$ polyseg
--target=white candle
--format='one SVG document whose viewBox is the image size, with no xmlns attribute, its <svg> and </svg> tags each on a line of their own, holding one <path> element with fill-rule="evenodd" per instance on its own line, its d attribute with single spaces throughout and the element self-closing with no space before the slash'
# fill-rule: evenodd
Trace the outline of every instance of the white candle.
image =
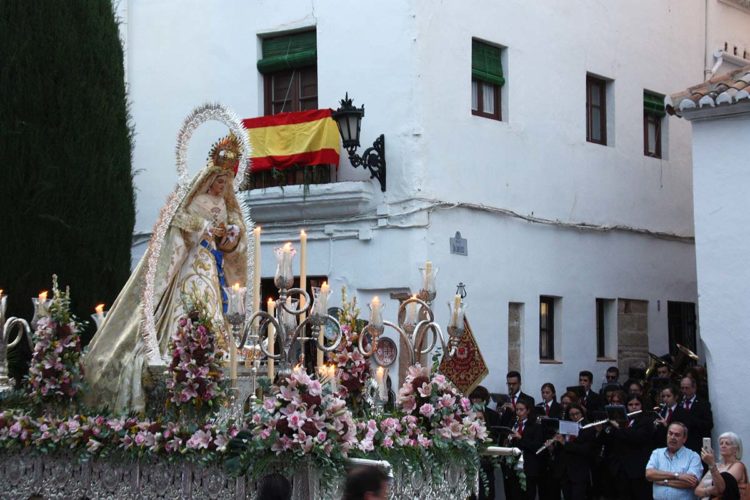
<svg viewBox="0 0 750 500">
<path fill-rule="evenodd" d="M 261 228 L 258 226 L 253 229 L 254 245 L 253 270 L 252 297 L 252 312 L 254 313 L 260 311 L 260 294 L 261 270 Z"/>
<path fill-rule="evenodd" d="M 370 307 L 371 311 L 370 318 L 370 324 L 376 327 L 382 326 L 383 321 L 382 314 L 382 309 L 383 305 L 377 295 L 371 300 Z"/>
<path fill-rule="evenodd" d="M 40 317 L 47 315 L 47 309 L 46 305 L 48 293 L 47 291 L 42 291 L 44 292 L 39 293 L 38 298 L 37 315 Z"/>
<path fill-rule="evenodd" d="M 104 310 L 105 304 L 100 304 L 95 307 L 95 312 L 99 322 L 100 325 L 103 320 L 104 320 Z"/>
<path fill-rule="evenodd" d="M 461 304 L 461 299 L 460 295 L 455 295 L 454 302 L 450 324 L 450 326 L 456 327 L 458 326 L 457 322 L 459 309 Z"/>
<path fill-rule="evenodd" d="M 307 292 L 307 235 L 305 231 L 301 229 L 300 234 L 300 283 L 299 288 Z M 300 295 L 299 300 L 299 308 L 304 309 L 307 304 L 304 295 Z M 302 322 L 306 319 L 306 313 L 301 313 L 299 321 Z"/>
<path fill-rule="evenodd" d="M 387 401 L 388 396 L 387 392 L 386 377 L 386 369 L 382 366 L 378 366 L 376 373 L 376 380 L 378 384 L 379 397 L 383 402 Z"/>
<path fill-rule="evenodd" d="M 412 302 L 408 304 L 407 303 L 406 320 L 406 324 L 416 324 L 417 316 L 417 302 Z M 415 294 L 410 298 L 415 300 L 417 299 L 417 295 Z"/>
<path fill-rule="evenodd" d="M 268 327 L 268 343 L 267 350 L 271 355 L 275 355 L 275 326 L 271 322 Z M 273 358 L 269 356 L 268 361 L 268 376 L 272 383 L 273 383 L 275 372 L 275 362 Z M 274 300 L 269 298 L 268 303 L 268 309 L 267 311 L 269 315 L 274 316 L 276 304 Z"/>
<path fill-rule="evenodd" d="M 324 282 L 321 286 L 318 296 L 314 305 L 314 312 L 319 315 L 327 315 L 327 304 L 328 296 L 330 292 L 330 288 L 327 282 Z M 316 366 L 322 366 L 324 363 L 324 353 L 321 349 L 316 349 Z M 323 325 L 318 335 L 318 346 L 322 347 L 324 344 L 324 331 L 325 325 Z"/>
</svg>

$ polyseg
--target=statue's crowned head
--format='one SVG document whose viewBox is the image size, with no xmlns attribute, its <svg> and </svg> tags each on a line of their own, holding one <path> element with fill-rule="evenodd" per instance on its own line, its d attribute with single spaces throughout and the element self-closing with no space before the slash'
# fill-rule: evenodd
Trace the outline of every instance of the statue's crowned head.
<svg viewBox="0 0 750 500">
<path fill-rule="evenodd" d="M 230 133 L 230 134 L 222 138 L 213 145 L 209 153 L 209 160 L 213 165 L 214 168 L 218 168 L 226 172 L 231 172 L 236 175 L 238 169 L 241 152 L 240 142 L 235 135 Z"/>
</svg>

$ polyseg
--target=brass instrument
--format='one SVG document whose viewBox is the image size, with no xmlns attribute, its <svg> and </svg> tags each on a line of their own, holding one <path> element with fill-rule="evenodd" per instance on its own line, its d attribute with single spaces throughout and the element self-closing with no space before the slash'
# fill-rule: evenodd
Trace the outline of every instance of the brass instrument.
<svg viewBox="0 0 750 500">
<path fill-rule="evenodd" d="M 670 364 L 660 357 L 650 352 L 648 354 L 650 362 L 648 366 L 645 371 L 645 378 L 644 383 L 648 383 L 656 374 L 658 366 L 666 365 L 670 369 L 670 373 L 675 372 Z"/>
<path fill-rule="evenodd" d="M 676 344 L 678 351 L 673 364 L 673 373 L 682 377 L 686 376 L 687 371 L 692 363 L 697 363 L 699 359 L 699 356 L 686 347 L 680 344 Z"/>
</svg>

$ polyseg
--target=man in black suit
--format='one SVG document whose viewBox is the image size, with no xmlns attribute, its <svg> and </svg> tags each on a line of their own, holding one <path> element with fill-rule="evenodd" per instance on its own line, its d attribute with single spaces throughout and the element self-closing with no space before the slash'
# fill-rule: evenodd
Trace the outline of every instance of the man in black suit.
<svg viewBox="0 0 750 500">
<path fill-rule="evenodd" d="M 583 387 L 583 394 L 581 398 L 581 403 L 584 407 L 588 416 L 593 419 L 593 412 L 604 410 L 604 404 L 602 398 L 595 392 L 591 390 L 591 387 L 593 379 L 593 374 L 587 370 L 583 371 L 579 372 L 579 385 Z"/>
<path fill-rule="evenodd" d="M 710 437 L 713 426 L 713 418 L 710 402 L 702 400 L 696 397 L 697 387 L 696 381 L 690 377 L 683 377 L 680 383 L 680 390 L 682 394 L 682 399 L 679 404 L 680 410 L 680 421 L 686 425 L 689 431 L 686 446 L 697 453 L 700 453 L 702 446 L 702 438 L 706 437 Z"/>
<path fill-rule="evenodd" d="M 518 401 L 523 400 L 527 401 L 529 409 L 534 407 L 534 398 L 526 394 L 521 391 L 521 376 L 519 372 L 515 371 L 510 371 L 506 376 L 506 380 L 508 391 L 509 401 L 503 404 L 498 410 L 501 414 L 500 425 L 506 427 L 512 427 L 516 418 L 515 408 Z"/>
</svg>

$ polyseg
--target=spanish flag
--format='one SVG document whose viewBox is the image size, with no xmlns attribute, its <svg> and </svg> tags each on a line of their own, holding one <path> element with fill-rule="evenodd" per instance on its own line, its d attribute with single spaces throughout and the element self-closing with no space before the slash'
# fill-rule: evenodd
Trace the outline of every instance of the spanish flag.
<svg viewBox="0 0 750 500">
<path fill-rule="evenodd" d="M 297 112 L 291 112 L 242 120 L 247 131 L 252 150 L 251 158 L 253 171 L 262 171 L 274 169 L 280 170 L 296 165 L 335 164 L 338 169 L 340 147 L 339 132 L 330 109 L 322 109 Z"/>
</svg>

